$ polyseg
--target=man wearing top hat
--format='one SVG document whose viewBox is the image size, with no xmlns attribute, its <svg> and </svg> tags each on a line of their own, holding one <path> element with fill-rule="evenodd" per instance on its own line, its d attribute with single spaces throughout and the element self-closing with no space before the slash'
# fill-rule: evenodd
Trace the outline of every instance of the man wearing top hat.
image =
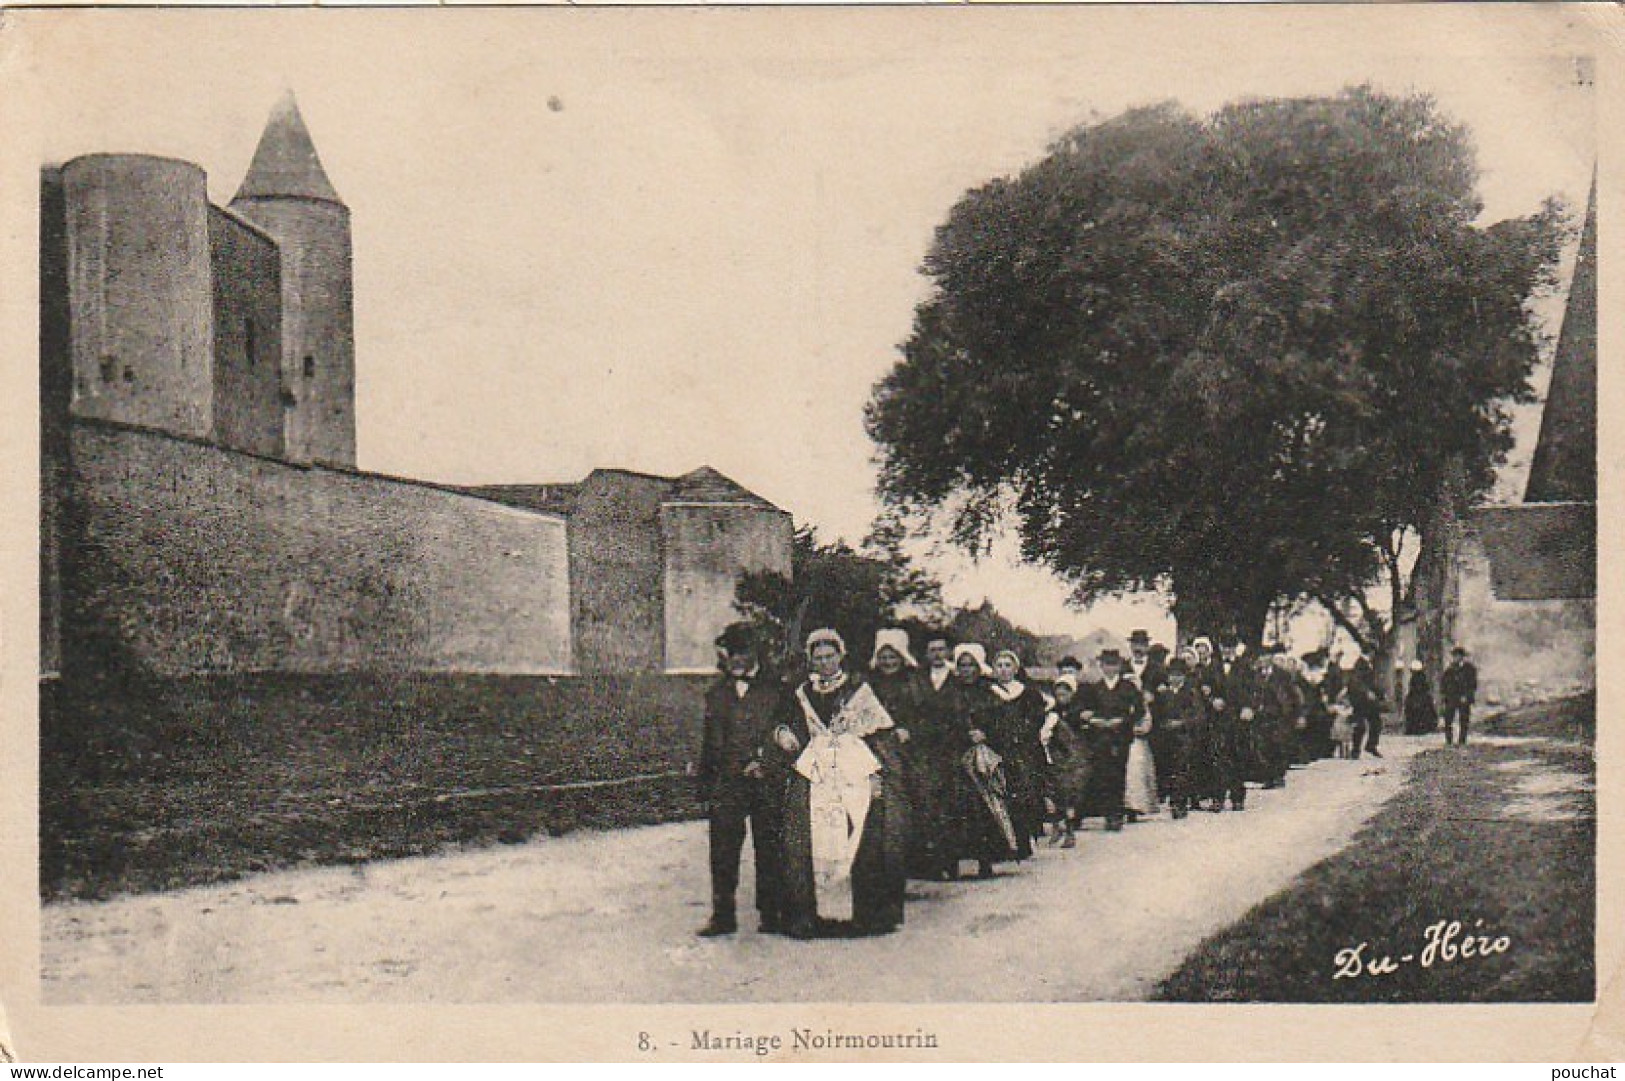
<svg viewBox="0 0 1625 1081">
<path fill-rule="evenodd" d="M 1080 689 L 1081 715 L 1087 724 L 1084 739 L 1090 759 L 1090 776 L 1079 811 L 1081 817 L 1101 816 L 1108 830 L 1121 831 L 1125 815 L 1124 802 L 1128 754 L 1134 739 L 1134 728 L 1144 715 L 1146 706 L 1140 687 L 1123 676 L 1124 661 L 1118 650 L 1108 648 L 1099 653 L 1098 662 L 1103 678 Z"/>
<path fill-rule="evenodd" d="M 1124 674 L 1138 685 L 1147 697 L 1153 695 L 1164 679 L 1164 667 L 1151 653 L 1151 642 L 1148 632 L 1143 629 L 1134 629 L 1129 637 L 1130 657 Z"/>
<path fill-rule="evenodd" d="M 1234 630 L 1228 630 L 1221 635 L 1219 658 L 1205 671 L 1203 688 L 1211 710 L 1207 728 L 1204 752 L 1207 762 L 1204 796 L 1210 800 L 1209 811 L 1222 812 L 1228 797 L 1232 811 L 1245 810 L 1247 776 L 1259 773 L 1259 758 L 1255 738 L 1256 703 L 1259 696 L 1259 681 L 1255 667 L 1246 656 L 1245 645 Z"/>
<path fill-rule="evenodd" d="M 705 695 L 704 732 L 698 779 L 709 817 L 712 916 L 698 934 L 707 938 L 737 931 L 735 904 L 741 854 L 748 824 L 754 847 L 756 886 L 755 897 L 762 933 L 779 933 L 784 927 L 783 864 L 783 806 L 789 770 L 800 747 L 791 728 L 780 728 L 789 709 L 785 686 L 762 671 L 760 643 L 749 624 L 734 623 L 716 641 L 722 674 Z"/>
<path fill-rule="evenodd" d="M 1459 744 L 1467 744 L 1470 715 L 1476 696 L 1478 678 L 1476 668 L 1467 658 L 1467 650 L 1459 645 L 1452 649 L 1452 658 L 1442 675 L 1440 684 L 1443 709 L 1443 722 L 1447 743 L 1455 742 L 1453 731 L 1459 731 Z"/>
</svg>

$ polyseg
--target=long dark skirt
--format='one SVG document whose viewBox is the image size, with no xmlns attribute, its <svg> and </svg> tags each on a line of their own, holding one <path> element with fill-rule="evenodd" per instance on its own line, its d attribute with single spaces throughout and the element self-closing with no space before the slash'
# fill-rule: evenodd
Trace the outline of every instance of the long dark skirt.
<svg viewBox="0 0 1625 1081">
<path fill-rule="evenodd" d="M 784 884 L 787 918 L 790 926 L 818 930 L 827 934 L 885 932 L 903 924 L 907 872 L 908 800 L 895 774 L 883 772 L 881 797 L 871 801 L 852 871 L 853 917 L 850 924 L 818 919 L 812 859 L 810 819 L 810 783 L 799 774 L 792 774 L 786 796 L 784 836 L 785 851 Z"/>
<path fill-rule="evenodd" d="M 1086 781 L 1080 796 L 1077 809 L 1081 818 L 1098 817 L 1114 820 L 1123 817 L 1127 762 L 1126 753 L 1109 755 L 1096 753 L 1091 760 Z"/>
<path fill-rule="evenodd" d="M 1043 799 L 1044 765 L 1039 756 L 1007 755 L 1003 763 L 1009 787 L 1009 812 L 1016 831 L 1018 843 L 1017 859 L 1024 859 L 1032 855 L 1031 840 L 1043 833 L 1044 814 Z"/>
<path fill-rule="evenodd" d="M 1430 695 L 1426 693 L 1408 695 L 1404 705 L 1404 733 L 1408 735 L 1424 735 L 1436 731 L 1439 725 L 1438 715 Z"/>
<path fill-rule="evenodd" d="M 1166 778 L 1167 796 L 1176 809 L 1187 810 L 1200 799 L 1199 770 L 1193 760 L 1192 749 L 1199 743 L 1200 731 L 1189 724 L 1161 729 L 1159 744 L 1161 749 L 1154 752 L 1158 769 Z"/>
<path fill-rule="evenodd" d="M 1055 806 L 1057 814 L 1063 815 L 1078 808 L 1081 804 L 1091 775 L 1091 765 L 1088 757 L 1079 751 L 1064 760 L 1048 766 L 1048 783 L 1045 794 Z"/>
<path fill-rule="evenodd" d="M 1261 783 L 1269 780 L 1273 774 L 1273 760 L 1275 756 L 1273 720 L 1256 714 L 1251 720 L 1243 720 L 1238 716 L 1232 719 L 1233 757 L 1244 781 Z"/>
<path fill-rule="evenodd" d="M 1020 828 L 1016 826 L 1007 795 L 1002 798 L 1005 814 L 1013 829 L 1016 845 L 1012 846 L 995 811 L 989 807 L 988 800 L 964 767 L 962 756 L 954 777 L 952 816 L 954 821 L 953 838 L 958 846 L 953 855 L 954 866 L 960 860 L 971 860 L 991 864 L 1022 858 Z M 1030 844 L 1025 853 L 1030 855 Z M 1008 792 L 1007 778 L 1004 789 Z"/>
<path fill-rule="evenodd" d="M 1198 727 L 1192 738 L 1190 757 L 1193 787 L 1202 799 L 1222 799 L 1244 792 L 1245 761 L 1247 741 L 1239 719 L 1219 713 Z"/>
<path fill-rule="evenodd" d="M 1294 757 L 1297 738 L 1290 719 L 1260 713 L 1251 722 L 1256 758 L 1254 768 L 1256 775 L 1251 775 L 1247 779 L 1267 783 L 1277 782 L 1284 778 Z"/>
<path fill-rule="evenodd" d="M 1173 756 L 1185 754 L 1184 744 L 1187 740 L 1183 730 L 1174 736 L 1159 726 L 1149 736 L 1157 782 L 1157 792 L 1159 799 L 1166 800 L 1172 798 L 1174 787 Z"/>
<path fill-rule="evenodd" d="M 946 747 L 920 746 L 911 743 L 905 748 L 906 780 L 909 793 L 908 852 L 909 873 L 913 877 L 933 879 L 952 866 L 962 845 L 958 835 L 958 816 L 953 813 L 955 755 Z"/>
<path fill-rule="evenodd" d="M 1327 756 L 1330 752 L 1330 735 L 1333 717 L 1330 711 L 1321 709 L 1309 712 L 1306 716 L 1304 728 L 1297 730 L 1297 745 L 1295 761 L 1300 764 L 1306 764 Z"/>
</svg>

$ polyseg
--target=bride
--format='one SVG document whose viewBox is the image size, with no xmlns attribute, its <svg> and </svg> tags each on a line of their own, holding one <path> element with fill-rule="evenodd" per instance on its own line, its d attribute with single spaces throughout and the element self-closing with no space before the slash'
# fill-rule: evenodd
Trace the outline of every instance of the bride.
<svg viewBox="0 0 1625 1081">
<path fill-rule="evenodd" d="M 793 693 L 795 715 L 777 733 L 787 746 L 802 745 L 786 796 L 785 847 L 789 934 L 796 938 L 849 934 L 882 934 L 902 925 L 906 867 L 907 805 L 904 793 L 900 744 L 908 738 L 906 730 L 898 728 L 862 675 L 845 669 L 846 645 L 837 632 L 825 628 L 810 635 L 805 646 L 810 675 Z"/>
</svg>

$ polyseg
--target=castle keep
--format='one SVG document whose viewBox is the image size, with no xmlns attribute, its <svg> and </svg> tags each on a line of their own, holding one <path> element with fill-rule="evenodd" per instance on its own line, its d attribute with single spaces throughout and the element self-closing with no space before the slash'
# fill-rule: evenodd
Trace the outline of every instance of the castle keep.
<svg viewBox="0 0 1625 1081">
<path fill-rule="evenodd" d="M 544 674 L 698 671 L 713 667 L 711 639 L 732 616 L 733 585 L 743 570 L 790 571 L 790 515 L 706 467 L 674 479 L 600 469 L 578 484 L 457 487 L 384 476 L 356 469 L 355 359 L 350 212 L 327 175 L 291 95 L 274 110 L 243 182 L 227 208 L 209 204 L 204 170 L 191 163 L 137 154 L 93 154 L 43 171 L 41 201 L 41 669 L 48 674 L 125 664 L 162 675 L 243 671 L 458 671 Z"/>
</svg>

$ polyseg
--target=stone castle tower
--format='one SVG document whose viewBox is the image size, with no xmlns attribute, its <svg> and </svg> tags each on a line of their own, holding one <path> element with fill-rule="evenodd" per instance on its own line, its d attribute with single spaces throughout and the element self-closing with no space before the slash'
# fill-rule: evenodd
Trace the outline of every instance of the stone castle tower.
<svg viewBox="0 0 1625 1081">
<path fill-rule="evenodd" d="M 45 170 L 42 179 L 42 383 L 45 411 L 154 429 L 269 457 L 355 468 L 353 296 L 349 213 L 322 168 L 291 94 L 274 109 L 242 187 L 228 210 L 209 203 L 205 171 L 195 164 L 143 154 L 91 154 Z"/>
<path fill-rule="evenodd" d="M 356 456 L 354 397 L 355 372 L 351 233 L 349 211 L 325 173 L 291 92 L 275 106 L 247 174 L 229 208 L 264 231 L 277 243 L 281 261 L 282 359 L 285 454 L 291 460 L 354 467 Z"/>
</svg>

